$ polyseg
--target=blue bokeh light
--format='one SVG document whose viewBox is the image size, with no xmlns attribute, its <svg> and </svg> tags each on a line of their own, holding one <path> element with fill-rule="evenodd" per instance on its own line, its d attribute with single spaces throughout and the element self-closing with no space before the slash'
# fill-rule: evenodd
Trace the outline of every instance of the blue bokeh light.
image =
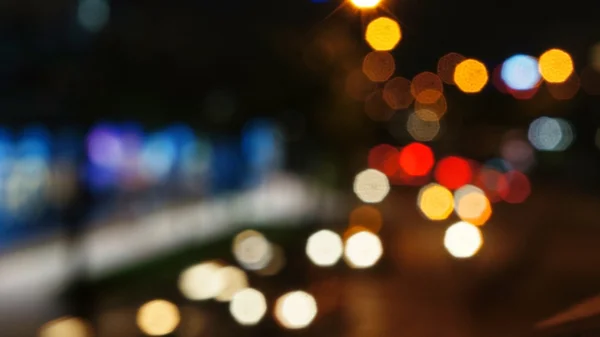
<svg viewBox="0 0 600 337">
<path fill-rule="evenodd" d="M 105 124 L 106 125 L 99 125 L 89 132 L 87 139 L 87 151 L 90 162 L 101 167 L 109 169 L 118 169 L 122 166 L 125 156 L 124 145 L 119 135 L 119 130 L 113 126 Z"/>
<path fill-rule="evenodd" d="M 509 58 L 503 63 L 501 71 L 501 78 L 510 89 L 523 91 L 533 89 L 539 82 L 541 78 L 538 68 L 538 62 L 534 57 L 521 54 L 517 54 Z"/>
<path fill-rule="evenodd" d="M 242 150 L 245 158 L 251 169 L 262 170 L 278 168 L 281 160 L 281 150 L 276 125 L 267 120 L 261 119 L 257 119 L 248 123 L 244 129 L 242 137 Z"/>
<path fill-rule="evenodd" d="M 29 158 L 33 157 L 45 161 L 50 161 L 51 149 L 50 147 L 51 139 L 49 132 L 42 126 L 32 126 L 27 128 L 23 131 L 22 136 L 17 145 L 17 153 L 19 157 L 25 157 Z"/>
<path fill-rule="evenodd" d="M 152 135 L 147 138 L 143 146 L 140 156 L 140 171 L 145 177 L 154 180 L 164 180 L 171 172 L 176 160 L 177 150 L 176 140 L 168 132 L 160 132 Z"/>
</svg>

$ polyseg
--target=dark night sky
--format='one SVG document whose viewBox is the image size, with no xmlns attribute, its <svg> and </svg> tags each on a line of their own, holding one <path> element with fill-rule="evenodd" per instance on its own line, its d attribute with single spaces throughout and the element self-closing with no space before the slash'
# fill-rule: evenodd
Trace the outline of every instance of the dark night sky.
<svg viewBox="0 0 600 337">
<path fill-rule="evenodd" d="M 68 124 L 85 127 L 99 120 L 136 120 L 153 129 L 174 121 L 188 122 L 202 131 L 237 133 L 248 117 L 265 115 L 279 118 L 284 110 L 298 111 L 307 120 L 306 137 L 298 144 L 291 144 L 309 154 L 318 147 L 336 166 L 349 167 L 348 174 L 354 172 L 368 147 L 383 141 L 392 142 L 383 125 L 372 122 L 362 113 L 362 103 L 351 101 L 331 85 L 349 69 L 328 60 L 317 72 L 307 67 L 303 56 L 320 34 L 338 28 L 356 44 L 344 61 L 357 67 L 368 50 L 360 32 L 373 13 L 362 14 L 347 6 L 332 14 L 340 2 L 312 3 L 307 0 L 283 1 L 111 1 L 111 20 L 104 30 L 95 35 L 82 31 L 75 21 L 76 1 L 47 2 L 31 0 L 3 2 L 1 11 L 0 40 L 0 121 L 10 125 L 39 122 L 52 126 Z M 560 47 L 572 53 L 578 72 L 588 61 L 589 48 L 600 39 L 600 30 L 595 15 L 599 5 L 592 1 L 395 1 L 387 0 L 385 6 L 402 23 L 403 40 L 393 53 L 397 64 L 396 74 L 409 78 L 422 71 L 435 71 L 437 59 L 451 51 L 483 60 L 491 69 L 516 52 L 537 55 L 550 47 Z M 572 121 L 577 130 L 577 140 L 570 155 L 578 171 L 583 167 L 597 167 L 598 156 L 592 140 L 599 121 L 593 103 L 597 99 L 581 93 L 572 101 L 556 103 L 544 92 L 529 102 L 521 102 L 500 94 L 490 86 L 480 95 L 468 96 L 448 87 L 449 110 L 445 137 L 432 145 L 439 152 L 478 156 L 480 151 L 472 148 L 478 136 L 472 130 L 485 134 L 488 127 L 506 129 L 517 127 L 526 128 L 534 116 L 546 114 L 561 115 Z M 229 124 L 213 123 L 200 109 L 206 93 L 213 89 L 227 89 L 237 94 L 238 110 Z"/>
</svg>

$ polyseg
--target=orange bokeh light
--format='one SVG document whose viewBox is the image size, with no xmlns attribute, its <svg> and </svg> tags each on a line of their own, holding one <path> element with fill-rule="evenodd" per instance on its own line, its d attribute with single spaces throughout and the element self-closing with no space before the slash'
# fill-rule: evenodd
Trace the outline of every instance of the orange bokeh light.
<svg viewBox="0 0 600 337">
<path fill-rule="evenodd" d="M 454 79 L 455 83 L 460 90 L 466 93 L 479 93 L 487 83 L 489 78 L 486 66 L 481 62 L 474 59 L 466 59 L 456 66 L 454 74 Z"/>
<path fill-rule="evenodd" d="M 374 233 L 378 233 L 382 226 L 382 218 L 381 214 L 378 209 L 372 206 L 367 205 L 363 205 L 356 208 L 350 213 L 349 222 L 350 227 L 356 226 L 360 226 L 366 228 L 370 231 Z"/>
<path fill-rule="evenodd" d="M 388 17 L 380 17 L 375 19 L 368 24 L 365 33 L 365 39 L 370 46 L 375 50 L 380 51 L 389 51 L 395 48 L 402 38 L 401 30 L 399 24 L 394 20 Z"/>
<path fill-rule="evenodd" d="M 417 113 L 421 110 L 427 110 L 432 112 L 436 114 L 438 120 L 441 119 L 447 110 L 447 102 L 445 97 L 442 93 L 437 101 L 433 103 L 423 103 L 419 101 L 416 101 L 414 106 Z"/>
<path fill-rule="evenodd" d="M 579 78 L 576 73 L 572 73 L 567 80 L 561 83 L 546 83 L 547 90 L 551 95 L 554 98 L 558 100 L 567 100 L 572 98 L 576 95 L 579 90 L 580 86 L 580 82 Z"/>
<path fill-rule="evenodd" d="M 411 93 L 411 83 L 408 79 L 401 77 L 394 77 L 385 84 L 383 91 L 383 97 L 385 101 L 389 107 L 395 110 L 405 109 L 409 107 L 412 103 L 414 99 L 413 95 Z"/>
<path fill-rule="evenodd" d="M 542 54 L 539 59 L 539 70 L 544 80 L 550 83 L 561 83 L 566 81 L 573 72 L 574 70 L 573 60 L 569 54 L 563 50 L 559 49 L 550 49 Z"/>
<path fill-rule="evenodd" d="M 411 92 L 416 101 L 427 104 L 433 104 L 440 99 L 443 93 L 443 85 L 442 81 L 439 76 L 431 72 L 423 72 L 416 75 L 413 79 L 411 83 Z"/>
<path fill-rule="evenodd" d="M 440 78 L 444 82 L 448 84 L 455 84 L 454 79 L 454 72 L 457 65 L 461 62 L 466 59 L 463 55 L 458 53 L 452 52 L 443 56 L 438 62 L 437 69 L 437 73 Z"/>
<path fill-rule="evenodd" d="M 389 52 L 381 51 L 373 51 L 368 53 L 363 60 L 362 68 L 363 72 L 371 81 L 376 82 L 384 82 L 388 80 L 393 74 L 395 70 L 395 62 L 393 56 Z"/>
</svg>

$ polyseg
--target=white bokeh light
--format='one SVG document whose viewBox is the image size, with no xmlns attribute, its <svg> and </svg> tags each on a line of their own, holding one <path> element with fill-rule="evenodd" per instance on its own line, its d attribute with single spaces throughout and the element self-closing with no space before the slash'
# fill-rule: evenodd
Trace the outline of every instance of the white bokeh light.
<svg viewBox="0 0 600 337">
<path fill-rule="evenodd" d="M 313 296 L 303 291 L 294 291 L 282 295 L 276 302 L 274 313 L 277 320 L 284 327 L 290 329 L 301 329 L 307 327 L 315 319 L 317 312 L 317 303 Z"/>
<path fill-rule="evenodd" d="M 234 294 L 230 302 L 229 310 L 233 318 L 241 325 L 255 325 L 263 318 L 267 310 L 267 305 L 265 297 L 260 291 L 252 288 L 246 288 Z"/>
<path fill-rule="evenodd" d="M 534 88 L 541 79 L 541 75 L 538 69 L 538 61 L 533 57 L 527 55 L 517 54 L 507 59 L 503 64 L 501 70 L 501 78 L 509 88 L 516 90 L 530 90 Z"/>
<path fill-rule="evenodd" d="M 565 120 L 559 118 L 541 117 L 531 122 L 528 133 L 528 138 L 533 147 L 541 151 L 564 151 L 570 146 L 573 140 L 573 133 L 571 125 Z"/>
<path fill-rule="evenodd" d="M 321 230 L 314 233 L 308 238 L 306 246 L 306 253 L 309 258 L 315 265 L 322 266 L 332 266 L 340 259 L 343 253 L 343 243 L 341 237 L 336 233 L 329 230 Z"/>
<path fill-rule="evenodd" d="M 236 235 L 234 239 L 232 248 L 233 254 L 237 261 L 244 269 L 251 270 L 260 270 L 269 265 L 273 257 L 273 253 L 271 243 L 259 232 L 252 230 L 245 230 Z"/>
<path fill-rule="evenodd" d="M 467 222 L 461 221 L 449 227 L 446 231 L 444 239 L 444 245 L 451 255 L 457 258 L 468 258 L 474 256 L 479 250 L 483 244 L 483 240 L 481 232 L 478 227 Z"/>
<path fill-rule="evenodd" d="M 344 255 L 347 262 L 351 267 L 359 269 L 364 268 L 368 268 L 376 264 L 383 254 L 383 249 L 382 244 L 378 236 L 368 231 L 361 231 L 350 236 L 347 240 L 345 246 Z"/>
<path fill-rule="evenodd" d="M 356 175 L 353 186 L 354 192 L 360 200 L 366 203 L 379 203 L 386 197 L 390 190 L 389 180 L 385 174 L 375 169 L 366 169 Z"/>
<path fill-rule="evenodd" d="M 380 4 L 382 0 L 350 0 L 351 3 L 356 7 L 362 9 L 366 9 L 373 8 Z"/>
</svg>

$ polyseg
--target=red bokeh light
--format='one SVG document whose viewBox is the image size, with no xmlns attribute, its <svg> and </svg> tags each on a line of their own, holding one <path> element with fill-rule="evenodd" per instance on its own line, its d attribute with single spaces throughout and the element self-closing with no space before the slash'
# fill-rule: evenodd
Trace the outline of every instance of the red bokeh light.
<svg viewBox="0 0 600 337">
<path fill-rule="evenodd" d="M 508 184 L 507 192 L 502 194 L 502 199 L 508 203 L 515 204 L 524 202 L 531 193 L 531 186 L 529 180 L 527 176 L 521 172 L 512 170 L 504 174 L 505 179 Z"/>
<path fill-rule="evenodd" d="M 369 151 L 368 160 L 368 167 L 381 171 L 389 177 L 394 176 L 399 169 L 398 159 L 397 161 L 398 154 L 398 150 L 394 147 L 390 145 L 386 144 L 381 144 L 374 147 Z"/>
<path fill-rule="evenodd" d="M 516 99 L 523 100 L 527 100 L 532 98 L 536 95 L 539 90 L 539 86 L 541 82 L 538 82 L 538 84 L 532 88 L 527 90 L 516 90 L 509 88 L 507 89 L 510 94 Z"/>
<path fill-rule="evenodd" d="M 495 67 L 492 73 L 492 82 L 496 89 L 500 92 L 504 94 L 508 94 L 508 88 L 504 82 L 501 77 L 502 64 Z"/>
<path fill-rule="evenodd" d="M 508 194 L 509 187 L 508 182 L 505 176 L 500 172 L 494 169 L 487 167 L 483 167 L 479 172 L 475 180 L 475 185 L 483 190 L 488 198 L 492 202 L 498 202 L 502 200 L 504 195 Z"/>
<path fill-rule="evenodd" d="M 442 159 L 437 163 L 434 173 L 435 179 L 442 185 L 450 189 L 457 189 L 470 182 L 473 174 L 471 164 L 466 160 L 462 158 L 454 156 L 450 156 Z"/>
<path fill-rule="evenodd" d="M 426 145 L 419 143 L 411 143 L 403 148 L 400 152 L 398 160 L 401 169 L 407 174 L 411 176 L 425 176 L 430 172 L 434 164 L 434 156 L 432 150 Z"/>
</svg>

